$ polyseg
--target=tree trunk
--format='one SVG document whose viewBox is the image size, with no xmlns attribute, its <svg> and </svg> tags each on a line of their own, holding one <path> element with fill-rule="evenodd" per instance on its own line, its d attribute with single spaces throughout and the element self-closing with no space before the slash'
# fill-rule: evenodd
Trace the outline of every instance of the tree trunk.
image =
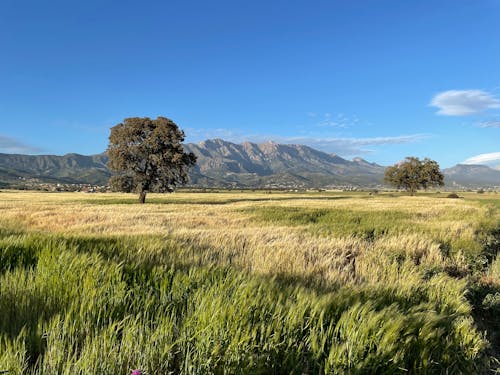
<svg viewBox="0 0 500 375">
<path fill-rule="evenodd" d="M 146 191 L 141 191 L 139 195 L 139 203 L 143 204 L 145 203 L 146 195 Z"/>
</svg>

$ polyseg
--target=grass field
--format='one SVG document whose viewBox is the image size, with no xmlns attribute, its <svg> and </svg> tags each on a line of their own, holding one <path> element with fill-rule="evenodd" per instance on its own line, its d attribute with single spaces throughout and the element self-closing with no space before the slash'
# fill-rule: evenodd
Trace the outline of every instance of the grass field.
<svg viewBox="0 0 500 375">
<path fill-rule="evenodd" d="M 486 374 L 499 369 L 500 340 L 500 234 L 500 194 L 467 193 L 460 199 L 448 199 L 445 194 L 428 193 L 412 197 L 395 194 L 242 192 L 150 194 L 146 205 L 137 205 L 135 195 L 115 194 L 50 193 L 0 191 L 0 369 L 11 374 L 129 374 L 136 368 L 147 374 L 373 374 Z"/>
</svg>

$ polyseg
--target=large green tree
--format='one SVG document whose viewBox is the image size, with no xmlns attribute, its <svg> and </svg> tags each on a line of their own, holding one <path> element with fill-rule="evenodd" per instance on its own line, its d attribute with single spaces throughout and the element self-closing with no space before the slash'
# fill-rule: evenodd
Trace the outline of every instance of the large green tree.
<svg viewBox="0 0 500 375">
<path fill-rule="evenodd" d="M 187 170 L 197 162 L 194 154 L 185 152 L 182 144 L 185 136 L 183 131 L 170 119 L 163 117 L 159 117 L 155 119 L 134 117 L 135 118 L 127 118 L 122 122 L 111 128 L 107 153 L 109 158 L 108 167 L 116 173 L 110 180 L 111 190 L 129 192 L 136 191 L 139 195 L 139 202 L 144 204 L 147 192 L 172 192 L 176 186 L 186 183 L 188 179 Z"/>
<path fill-rule="evenodd" d="M 421 188 L 426 189 L 430 187 L 444 185 L 444 177 L 440 170 L 439 166 L 437 162 L 427 158 L 421 160 L 415 157 L 407 157 L 405 160 L 386 169 L 384 180 L 388 183 L 400 189 L 404 189 L 410 192 L 413 196 L 417 190 Z"/>
</svg>

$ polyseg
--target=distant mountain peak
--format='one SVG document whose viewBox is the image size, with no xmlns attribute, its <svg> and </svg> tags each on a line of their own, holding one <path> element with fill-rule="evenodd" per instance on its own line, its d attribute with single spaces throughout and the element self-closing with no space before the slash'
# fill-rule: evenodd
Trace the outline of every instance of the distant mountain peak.
<svg viewBox="0 0 500 375">
<path fill-rule="evenodd" d="M 220 140 L 208 140 L 195 145 L 191 144 L 184 145 L 187 150 L 195 153 L 198 157 L 197 164 L 194 169 L 192 180 L 196 183 L 200 181 L 232 181 L 242 186 L 294 187 L 292 186 L 312 187 L 334 185 L 371 185 L 381 183 L 384 169 L 376 165 L 358 163 L 344 159 L 339 156 L 328 154 L 305 145 L 295 144 L 280 144 L 272 140 L 256 144 L 248 141 L 237 144 Z"/>
<path fill-rule="evenodd" d="M 458 164 L 453 167 L 445 169 L 443 171 L 445 175 L 445 183 L 449 185 L 458 185 L 471 187 L 500 186 L 500 170 L 497 170 L 485 165 L 463 164 Z"/>
<path fill-rule="evenodd" d="M 358 186 L 376 186 L 382 183 L 385 167 L 367 161 L 359 157 L 347 160 L 335 154 L 328 154 L 305 145 L 295 144 L 280 144 L 271 140 L 257 144 L 248 141 L 237 144 L 217 138 L 195 143 L 184 144 L 186 152 L 194 152 L 199 159 L 190 172 L 191 184 L 202 187 L 236 187 L 291 188 L 322 187 L 351 185 Z M 87 156 L 71 153 L 63 156 L 45 155 L 24 155 L 0 154 L 0 186 L 5 182 L 14 182 L 24 178 L 36 178 L 40 180 L 76 183 L 106 184 L 110 174 L 107 168 L 107 157 L 105 153 Z M 471 187 L 500 186 L 500 171 L 484 165 L 474 165 L 460 164 L 444 170 L 445 180 L 448 186 Z"/>
</svg>

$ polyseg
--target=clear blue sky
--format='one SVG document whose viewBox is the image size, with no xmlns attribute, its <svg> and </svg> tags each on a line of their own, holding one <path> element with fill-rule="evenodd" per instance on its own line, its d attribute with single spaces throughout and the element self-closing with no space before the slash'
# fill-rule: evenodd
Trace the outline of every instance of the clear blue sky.
<svg viewBox="0 0 500 375">
<path fill-rule="evenodd" d="M 387 165 L 410 155 L 431 157 L 447 167 L 474 157 L 476 162 L 500 163 L 500 0 L 439 0 L 265 1 L 213 1 L 1 0 L 0 8 L 0 152 L 61 154 L 72 152 L 91 154 L 105 151 L 110 127 L 131 116 L 168 116 L 185 130 L 188 142 L 219 138 L 237 142 L 273 140 L 285 143 L 302 143 L 349 158 L 356 156 Z"/>
</svg>

